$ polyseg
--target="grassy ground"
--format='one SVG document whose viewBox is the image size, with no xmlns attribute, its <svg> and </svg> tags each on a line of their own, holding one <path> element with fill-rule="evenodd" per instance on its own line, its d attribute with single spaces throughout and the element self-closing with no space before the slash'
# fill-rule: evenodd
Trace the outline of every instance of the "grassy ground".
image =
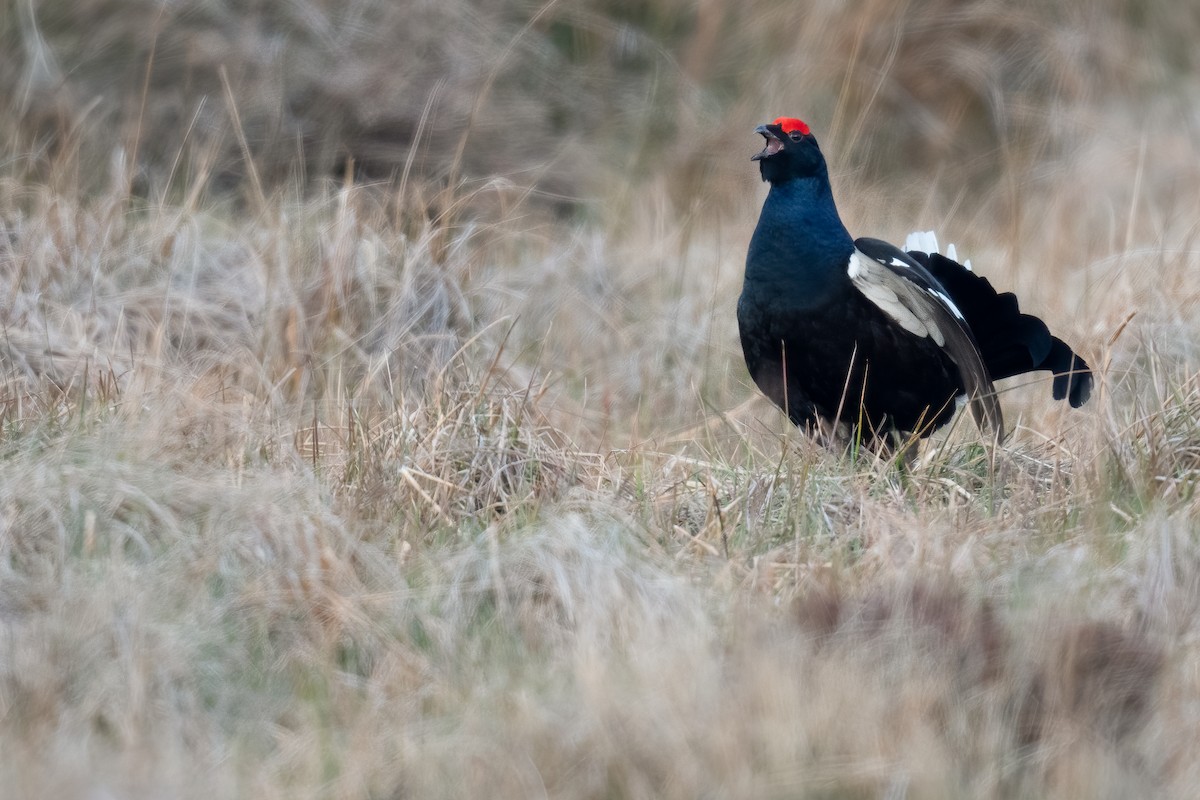
<svg viewBox="0 0 1200 800">
<path fill-rule="evenodd" d="M 1192 50 L 1200 19 L 1181 3 L 894 3 L 408 3 L 172 4 L 19 0 L 0 21 L 5 109 L 0 177 L 0 781 L 19 797 L 1191 798 L 1200 779 L 1200 496 L 1200 325 L 1197 308 L 1200 147 Z M 748 384 L 732 318 L 744 252 L 763 192 L 751 162 L 754 125 L 784 113 L 808 118 L 835 168 L 835 188 L 852 231 L 899 240 L 913 227 L 934 227 L 1098 366 L 1098 391 L 1080 412 L 1051 405 L 1047 380 L 1010 380 L 1001 389 L 1012 438 L 993 454 L 966 421 L 926 445 L 912 471 L 824 450 L 800 436 Z"/>
</svg>

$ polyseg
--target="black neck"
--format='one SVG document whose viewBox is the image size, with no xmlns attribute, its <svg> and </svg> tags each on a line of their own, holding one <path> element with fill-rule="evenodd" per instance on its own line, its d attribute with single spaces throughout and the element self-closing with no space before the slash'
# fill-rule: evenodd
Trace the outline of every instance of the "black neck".
<svg viewBox="0 0 1200 800">
<path fill-rule="evenodd" d="M 853 240 L 839 217 L 827 175 L 821 174 L 772 185 L 750 245 L 747 266 L 747 279 L 796 284 L 829 284 L 829 272 L 836 270 L 844 273 L 854 246 Z"/>
</svg>

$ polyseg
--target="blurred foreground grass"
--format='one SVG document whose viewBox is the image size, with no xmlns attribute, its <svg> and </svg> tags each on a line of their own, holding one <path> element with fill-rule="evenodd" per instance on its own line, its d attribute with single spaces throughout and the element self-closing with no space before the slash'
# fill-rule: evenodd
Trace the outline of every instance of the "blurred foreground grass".
<svg viewBox="0 0 1200 800">
<path fill-rule="evenodd" d="M 15 797 L 1191 797 L 1197 784 L 1200 419 L 1197 222 L 1200 212 L 1195 9 L 1176 3 L 823 2 L 261 3 L 18 0 L 1 15 L 0 307 L 0 775 Z M 927 446 L 913 473 L 824 451 L 801 438 L 748 386 L 732 321 L 744 250 L 760 201 L 752 126 L 784 112 L 810 120 L 835 168 L 835 188 L 852 229 L 899 240 L 910 227 L 935 227 L 999 285 L 1010 287 L 1103 371 L 1097 396 L 1079 413 L 1052 406 L 1046 383 L 1003 387 L 1015 434 L 992 461 L 966 423 Z"/>
</svg>

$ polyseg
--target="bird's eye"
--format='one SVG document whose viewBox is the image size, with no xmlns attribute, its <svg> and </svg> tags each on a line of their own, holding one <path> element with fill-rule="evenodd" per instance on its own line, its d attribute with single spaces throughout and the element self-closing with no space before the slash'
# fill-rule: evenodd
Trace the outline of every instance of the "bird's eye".
<svg viewBox="0 0 1200 800">
<path fill-rule="evenodd" d="M 793 131 L 788 135 L 792 141 L 800 141 L 802 138 L 802 134 L 798 131 Z"/>
</svg>

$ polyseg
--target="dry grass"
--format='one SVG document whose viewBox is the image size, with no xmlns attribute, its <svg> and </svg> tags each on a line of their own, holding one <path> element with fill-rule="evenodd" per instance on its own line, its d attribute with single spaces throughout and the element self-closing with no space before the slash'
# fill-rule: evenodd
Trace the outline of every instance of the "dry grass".
<svg viewBox="0 0 1200 800">
<path fill-rule="evenodd" d="M 1200 630 L 1200 326 L 1196 319 L 1200 166 L 1193 50 L 1200 22 L 1183 4 L 899 3 L 403 3 L 173 4 L 20 2 L 0 20 L 5 101 L 0 186 L 0 781 L 17 797 L 746 797 L 1191 797 L 1200 778 Z M 826 451 L 801 438 L 748 386 L 731 313 L 760 192 L 750 161 L 752 124 L 783 112 L 810 116 L 836 169 L 837 192 L 853 229 L 898 240 L 914 224 L 953 233 L 980 271 L 1016 290 L 1101 369 L 1099 392 L 1082 412 L 1051 406 L 1045 380 L 1003 386 L 1014 437 L 990 455 L 966 424 L 929 444 L 912 470 Z"/>
</svg>

